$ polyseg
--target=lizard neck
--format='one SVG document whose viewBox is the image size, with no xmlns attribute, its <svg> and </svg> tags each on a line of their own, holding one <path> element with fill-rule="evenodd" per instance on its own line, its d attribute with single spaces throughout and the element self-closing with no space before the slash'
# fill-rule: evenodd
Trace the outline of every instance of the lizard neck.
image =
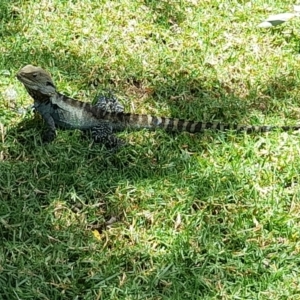
<svg viewBox="0 0 300 300">
<path fill-rule="evenodd" d="M 35 102 L 44 103 L 49 101 L 51 96 L 46 94 L 44 94 L 39 91 L 31 89 L 25 86 L 26 88 L 26 89 L 30 95 L 34 100 Z"/>
</svg>

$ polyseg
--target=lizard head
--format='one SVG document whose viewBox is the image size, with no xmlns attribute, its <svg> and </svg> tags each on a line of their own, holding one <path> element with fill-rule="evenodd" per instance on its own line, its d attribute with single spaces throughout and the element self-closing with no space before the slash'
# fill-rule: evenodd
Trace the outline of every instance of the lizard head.
<svg viewBox="0 0 300 300">
<path fill-rule="evenodd" d="M 23 83 L 27 90 L 33 92 L 38 92 L 44 95 L 46 95 L 50 96 L 54 93 L 56 92 L 56 88 L 51 77 L 49 73 L 42 69 L 42 68 L 31 65 L 26 65 L 26 66 L 19 70 L 16 76 L 17 76 L 18 80 Z"/>
</svg>

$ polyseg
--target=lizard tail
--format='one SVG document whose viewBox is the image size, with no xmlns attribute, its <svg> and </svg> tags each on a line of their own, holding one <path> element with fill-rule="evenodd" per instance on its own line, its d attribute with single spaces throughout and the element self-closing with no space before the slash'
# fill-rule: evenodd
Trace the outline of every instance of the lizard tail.
<svg viewBox="0 0 300 300">
<path fill-rule="evenodd" d="M 134 128 L 145 128 L 152 129 L 159 128 L 163 129 L 167 131 L 184 131 L 192 133 L 202 132 L 205 130 L 214 130 L 223 131 L 230 130 L 249 133 L 256 132 L 267 132 L 275 130 L 289 131 L 300 130 L 300 125 L 290 126 L 258 126 L 252 125 L 230 124 L 207 122 L 190 121 L 182 119 L 170 118 L 147 115 L 129 114 L 124 114 L 125 123 L 127 123 L 127 126 Z"/>
</svg>

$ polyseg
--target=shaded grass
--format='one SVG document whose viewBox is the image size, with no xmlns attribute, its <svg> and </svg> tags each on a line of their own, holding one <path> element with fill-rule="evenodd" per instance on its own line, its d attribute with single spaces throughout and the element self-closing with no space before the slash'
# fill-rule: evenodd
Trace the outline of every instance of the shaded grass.
<svg viewBox="0 0 300 300">
<path fill-rule="evenodd" d="M 297 133 L 272 133 L 265 135 L 241 135 L 207 132 L 200 135 L 181 134 L 172 135 L 159 131 L 124 132 L 119 135 L 129 144 L 115 154 L 81 137 L 79 132 L 59 131 L 57 139 L 51 145 L 41 145 L 42 121 L 32 114 L 20 115 L 16 111 L 31 104 L 31 100 L 14 76 L 18 69 L 29 62 L 50 70 L 60 91 L 77 98 L 90 102 L 101 89 L 108 88 L 115 90 L 128 111 L 202 120 L 259 124 L 295 124 L 299 118 L 298 100 L 299 76 L 297 20 L 277 29 L 259 32 L 255 26 L 268 14 L 291 10 L 288 1 L 244 3 L 236 1 L 179 1 L 171 5 L 165 1 L 103 1 L 1 2 L 0 81 L 0 136 L 2 143 L 0 147 L 0 291 L 3 299 L 267 299 L 297 299 L 299 295 L 299 138 Z M 13 89 L 18 97 L 11 97 Z"/>
</svg>

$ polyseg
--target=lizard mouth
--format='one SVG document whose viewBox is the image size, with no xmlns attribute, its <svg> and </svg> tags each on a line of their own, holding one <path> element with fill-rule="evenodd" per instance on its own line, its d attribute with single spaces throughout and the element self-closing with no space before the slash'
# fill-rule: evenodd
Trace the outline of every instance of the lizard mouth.
<svg viewBox="0 0 300 300">
<path fill-rule="evenodd" d="M 37 90 L 35 89 L 37 89 L 35 85 L 34 84 L 33 85 L 31 81 L 26 78 L 27 77 L 21 76 L 23 75 L 19 73 L 18 72 L 16 76 L 17 78 L 17 79 L 27 87 L 31 89 Z"/>
<path fill-rule="evenodd" d="M 23 76 L 21 75 L 23 74 L 17 73 L 16 78 L 17 76 L 17 79 L 23 83 L 27 82 L 26 81 L 26 78 Z"/>
</svg>

